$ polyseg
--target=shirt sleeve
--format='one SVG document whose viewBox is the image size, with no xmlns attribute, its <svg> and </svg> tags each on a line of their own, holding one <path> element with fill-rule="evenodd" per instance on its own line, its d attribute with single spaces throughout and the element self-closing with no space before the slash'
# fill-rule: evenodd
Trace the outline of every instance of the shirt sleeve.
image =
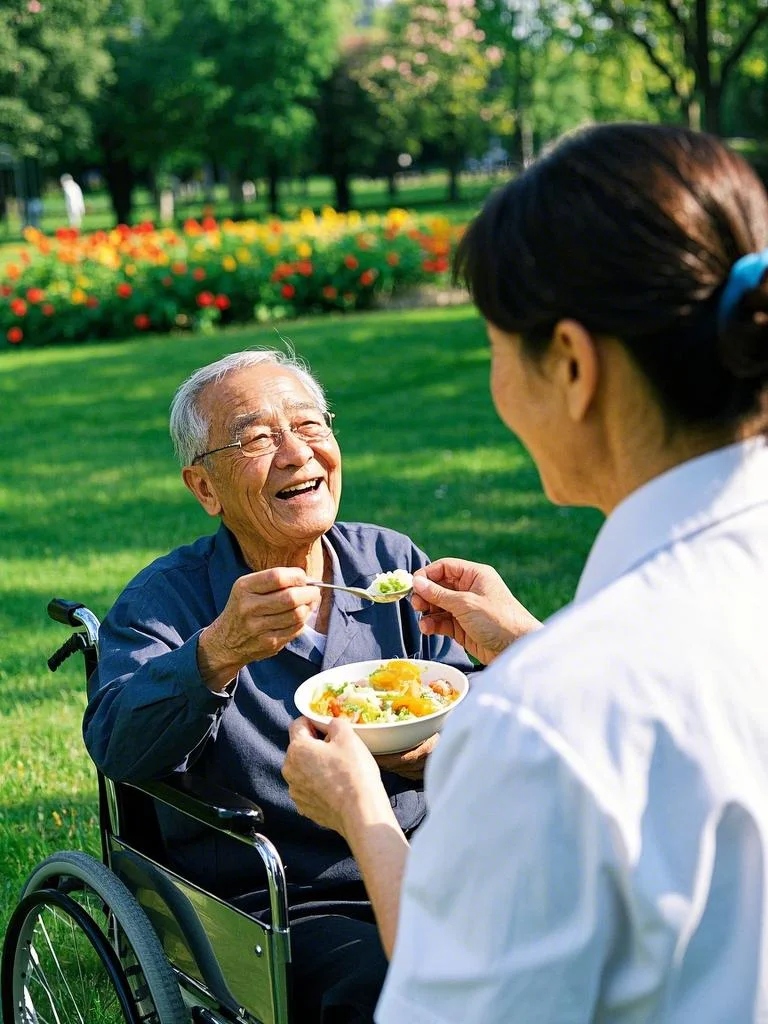
<svg viewBox="0 0 768 1024">
<path fill-rule="evenodd" d="M 116 781 L 144 781 L 189 767 L 206 741 L 216 733 L 220 716 L 232 698 L 232 692 L 213 693 L 203 683 L 197 662 L 197 642 L 202 626 L 191 631 L 191 623 L 174 627 L 172 600 L 167 600 L 165 623 L 129 594 L 123 594 L 99 628 L 99 659 L 97 669 L 89 683 L 89 700 L 83 723 L 83 735 L 88 751 L 100 771 Z"/>
<path fill-rule="evenodd" d="M 583 1024 L 593 1018 L 602 972 L 619 918 L 611 870 L 611 844 L 608 823 L 587 787 L 528 712 L 492 696 L 475 694 L 450 720 L 426 771 L 428 816 L 413 844 L 404 882 L 396 946 L 376 1016 L 377 1024 L 443 1024 L 476 1021 L 485 1024 Z"/>
</svg>

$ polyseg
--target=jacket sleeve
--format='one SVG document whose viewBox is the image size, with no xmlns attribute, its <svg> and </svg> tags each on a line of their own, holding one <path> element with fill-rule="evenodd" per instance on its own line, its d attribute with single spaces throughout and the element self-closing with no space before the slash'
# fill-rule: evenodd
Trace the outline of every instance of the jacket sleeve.
<svg viewBox="0 0 768 1024">
<path fill-rule="evenodd" d="M 188 610 L 163 580 L 159 589 L 165 588 L 164 600 L 160 602 L 156 584 L 149 595 L 130 587 L 118 600 L 99 629 L 99 657 L 97 669 L 89 682 L 89 699 L 84 718 L 83 733 L 86 746 L 98 769 L 116 781 L 145 781 L 189 766 L 208 739 L 216 734 L 221 713 L 232 699 L 232 692 L 213 693 L 204 686 L 197 664 L 197 644 L 200 631 L 208 623 L 192 621 Z"/>
</svg>

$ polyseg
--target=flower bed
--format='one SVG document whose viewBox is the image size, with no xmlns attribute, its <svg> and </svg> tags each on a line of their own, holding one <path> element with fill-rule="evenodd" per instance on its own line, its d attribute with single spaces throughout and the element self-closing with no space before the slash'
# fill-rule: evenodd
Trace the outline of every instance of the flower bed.
<svg viewBox="0 0 768 1024">
<path fill-rule="evenodd" d="M 399 209 L 383 215 L 338 214 L 329 208 L 318 216 L 307 210 L 295 221 L 245 222 L 187 221 L 182 230 L 156 229 L 150 223 L 86 235 L 64 228 L 51 238 L 32 228 L 25 231 L 27 245 L 17 262 L 6 266 L 0 290 L 0 334 L 8 343 L 33 345 L 127 337 L 142 331 L 165 332 L 331 311 L 359 310 L 372 306 L 377 299 L 412 287 L 444 280 L 460 229 L 439 217 L 416 218 Z"/>
</svg>

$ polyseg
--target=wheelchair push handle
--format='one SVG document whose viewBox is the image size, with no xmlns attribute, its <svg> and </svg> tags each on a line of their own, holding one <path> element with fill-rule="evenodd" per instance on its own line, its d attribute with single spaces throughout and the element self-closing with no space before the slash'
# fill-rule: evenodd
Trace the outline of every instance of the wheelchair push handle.
<svg viewBox="0 0 768 1024">
<path fill-rule="evenodd" d="M 73 634 L 54 653 L 47 661 L 48 667 L 51 671 L 56 671 L 61 664 L 73 654 L 79 651 L 84 652 L 87 666 L 92 670 L 98 637 L 99 620 L 83 603 L 54 597 L 49 603 L 47 609 L 49 617 L 64 625 L 77 628 L 77 632 Z"/>
</svg>

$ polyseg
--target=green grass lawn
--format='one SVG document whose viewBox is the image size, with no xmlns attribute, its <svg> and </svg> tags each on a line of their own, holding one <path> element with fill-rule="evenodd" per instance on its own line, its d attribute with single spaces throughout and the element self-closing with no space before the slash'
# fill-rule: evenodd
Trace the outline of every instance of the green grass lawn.
<svg viewBox="0 0 768 1024">
<path fill-rule="evenodd" d="M 67 633 L 45 616 L 46 602 L 55 595 L 82 600 L 101 618 L 126 581 L 153 557 L 216 527 L 183 488 L 172 455 L 166 427 L 169 399 L 183 377 L 201 365 L 235 349 L 276 344 L 278 336 L 266 326 L 202 336 L 186 335 L 0 354 L 3 474 L 0 480 L 0 692 L 0 864 L 0 934 L 26 872 L 54 848 L 97 849 L 94 777 L 79 736 L 85 686 L 80 664 L 69 663 L 52 675 L 44 661 Z M 569 600 L 600 518 L 591 511 L 552 508 L 546 501 L 531 461 L 495 416 L 488 394 L 488 353 L 481 321 L 470 307 L 301 320 L 280 326 L 326 387 L 336 416 L 346 475 L 340 518 L 372 520 L 409 533 L 432 557 L 451 554 L 494 563 L 520 598 L 542 617 Z"/>
</svg>

